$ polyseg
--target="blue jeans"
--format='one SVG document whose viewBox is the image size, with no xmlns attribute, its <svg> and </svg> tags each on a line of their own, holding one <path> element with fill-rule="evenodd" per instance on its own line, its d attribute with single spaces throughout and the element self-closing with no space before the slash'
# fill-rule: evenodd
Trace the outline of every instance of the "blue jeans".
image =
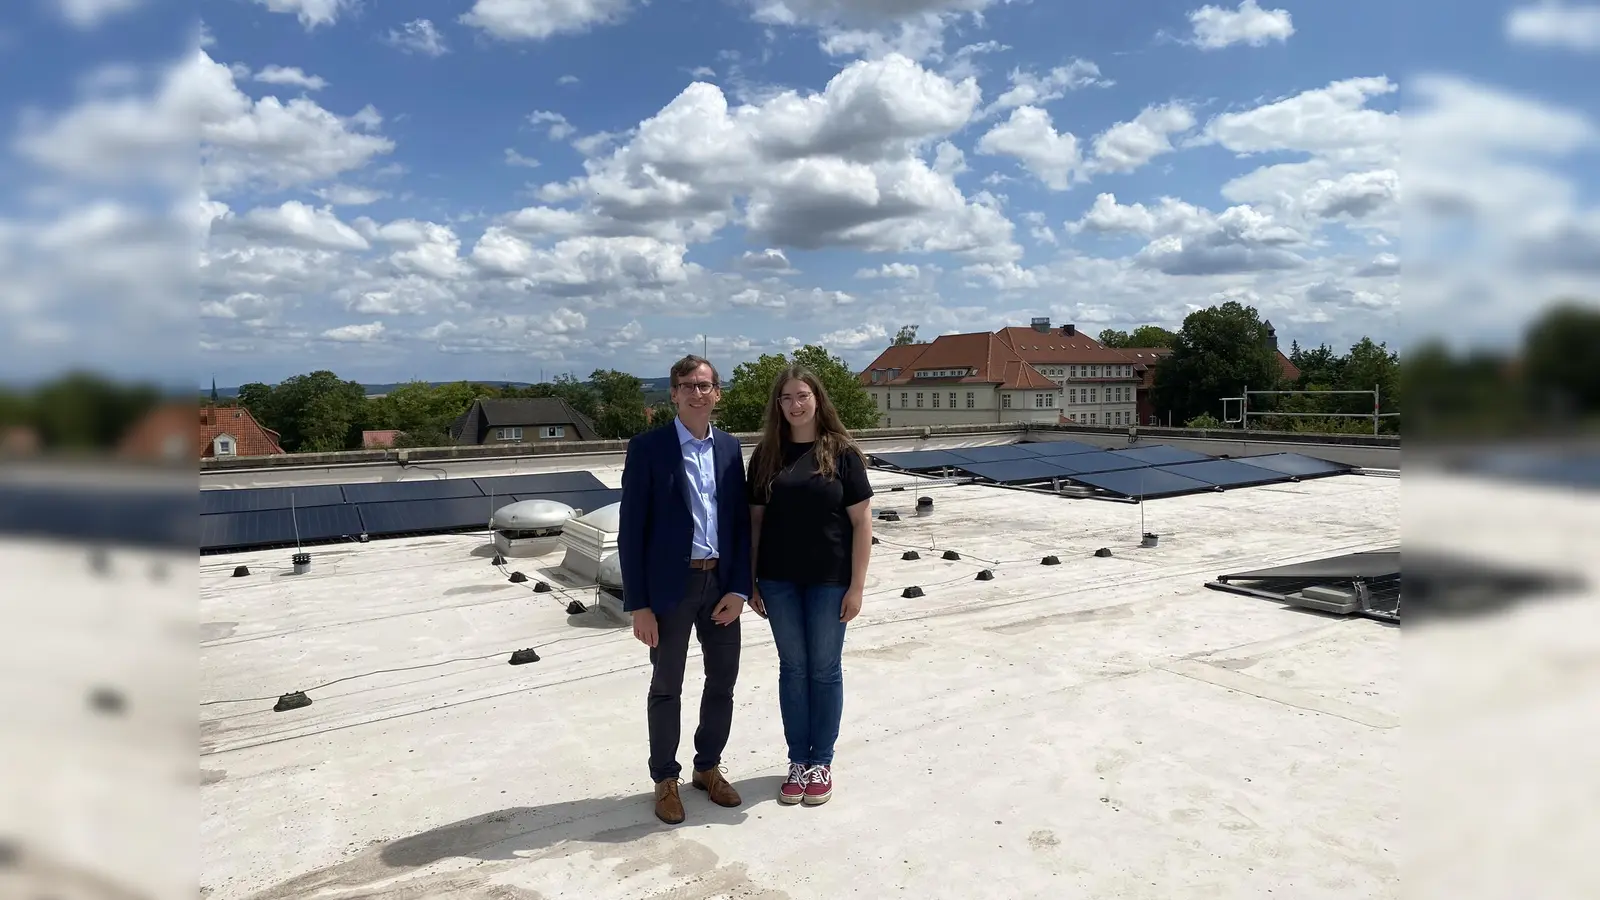
<svg viewBox="0 0 1600 900">
<path fill-rule="evenodd" d="M 758 584 L 775 640 L 779 658 L 779 702 L 790 762 L 806 766 L 832 764 L 842 714 L 843 696 L 841 655 L 847 625 L 839 620 L 846 585 L 809 585 L 792 582 L 760 579 Z"/>
</svg>

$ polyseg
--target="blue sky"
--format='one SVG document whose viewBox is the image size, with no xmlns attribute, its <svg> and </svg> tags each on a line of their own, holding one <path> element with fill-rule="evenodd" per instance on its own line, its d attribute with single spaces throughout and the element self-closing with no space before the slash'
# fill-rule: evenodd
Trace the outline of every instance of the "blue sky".
<svg viewBox="0 0 1600 900">
<path fill-rule="evenodd" d="M 1576 2 L 1062 2 L 973 0 L 213 0 L 196 29 L 191 6 L 147 0 L 37 0 L 0 33 L 0 104 L 12 122 L 0 218 L 0 274 L 11 286 L 0 376 L 26 378 L 73 363 L 233 385 L 325 368 L 362 381 L 465 378 L 524 380 L 609 366 L 652 376 L 704 340 L 723 367 L 812 341 L 864 366 L 904 323 L 926 335 L 998 328 L 1044 314 L 1087 330 L 1180 324 L 1187 312 L 1231 298 L 1255 305 L 1287 339 L 1345 347 L 1366 334 L 1397 346 L 1422 334 L 1501 344 L 1554 295 L 1593 295 L 1600 230 L 1593 81 L 1600 56 L 1600 10 Z"/>
</svg>

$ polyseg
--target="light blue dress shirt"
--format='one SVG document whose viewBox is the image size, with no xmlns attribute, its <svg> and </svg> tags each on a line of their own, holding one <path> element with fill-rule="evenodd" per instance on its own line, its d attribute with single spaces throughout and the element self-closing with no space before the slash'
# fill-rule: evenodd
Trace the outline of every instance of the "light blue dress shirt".
<svg viewBox="0 0 1600 900">
<path fill-rule="evenodd" d="M 716 493 L 717 488 L 714 461 L 714 437 L 710 430 L 704 440 L 696 439 L 681 420 L 674 418 L 682 452 L 684 471 L 688 481 L 693 530 L 691 557 L 696 560 L 719 557 L 717 542 L 718 528 Z"/>
</svg>

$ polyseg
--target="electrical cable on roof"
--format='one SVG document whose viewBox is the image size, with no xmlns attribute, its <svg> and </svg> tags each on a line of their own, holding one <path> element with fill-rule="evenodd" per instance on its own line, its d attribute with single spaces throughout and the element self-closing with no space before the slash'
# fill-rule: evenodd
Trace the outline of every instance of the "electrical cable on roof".
<svg viewBox="0 0 1600 900">
<path fill-rule="evenodd" d="M 545 684 L 524 686 L 498 693 L 395 714 L 367 721 L 343 724 L 300 734 L 292 734 L 225 749 L 202 752 L 202 758 L 222 753 L 239 751 L 306 738 L 317 737 L 337 730 L 389 721 L 422 713 L 438 711 L 469 703 L 571 684 L 599 677 L 605 677 L 648 667 L 650 663 L 640 663 Z M 1170 578 L 1184 578 L 1203 574 L 1215 567 L 1212 562 L 1186 569 L 1154 573 L 1149 576 L 1077 583 L 1065 590 L 1011 598 L 999 603 L 979 603 L 969 608 L 971 612 L 986 612 L 1114 587 L 1130 587 Z M 863 621 L 851 626 L 856 630 L 878 626 L 918 621 L 949 613 L 948 608 L 930 608 L 923 604 L 916 604 L 918 612 L 893 618 Z M 603 644 L 631 642 L 633 638 L 602 634 L 575 636 L 551 641 L 546 645 L 575 640 L 588 640 Z M 1369 542 L 1328 549 L 1328 553 L 1351 552 L 1371 548 Z M 247 700 L 204 701 L 203 706 L 239 702 L 268 702 L 279 698 L 267 697 Z M 503 653 L 478 659 L 501 657 Z M 339 681 L 368 676 L 345 677 Z"/>
<path fill-rule="evenodd" d="M 420 670 L 458 663 L 504 658 L 509 651 L 501 650 L 494 653 L 470 657 L 455 658 L 410 666 L 384 669 L 341 677 L 318 685 L 299 689 L 300 694 L 320 690 L 345 682 L 380 675 Z M 546 647 L 571 641 L 596 641 L 601 638 L 613 638 L 607 643 L 622 642 L 613 635 L 603 633 L 575 635 L 543 642 L 539 646 Z M 226 699 L 202 701 L 199 706 L 208 706 L 252 702 L 264 702 L 277 700 L 278 696 L 270 697 Z"/>
</svg>

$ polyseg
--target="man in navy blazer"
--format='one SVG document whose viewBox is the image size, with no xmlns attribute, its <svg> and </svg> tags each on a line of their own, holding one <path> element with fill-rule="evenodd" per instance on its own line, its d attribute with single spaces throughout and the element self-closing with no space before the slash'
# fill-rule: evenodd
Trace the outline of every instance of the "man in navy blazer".
<svg viewBox="0 0 1600 900">
<path fill-rule="evenodd" d="M 671 825 L 686 817 L 678 791 L 681 769 L 677 759 L 681 727 L 681 697 L 690 633 L 694 630 L 702 648 L 705 678 L 695 745 L 693 784 L 721 806 L 738 806 L 742 799 L 721 773 L 720 759 L 729 736 L 741 645 L 740 616 L 752 590 L 751 532 L 743 456 L 738 439 L 711 426 L 712 412 L 722 393 L 716 368 L 702 357 L 687 356 L 671 368 L 671 398 L 679 413 L 670 424 L 640 434 L 629 441 L 623 477 L 618 548 L 621 563 L 625 611 L 632 615 L 634 635 L 649 648 L 653 673 L 647 700 L 650 778 L 655 785 L 656 816 Z"/>
</svg>

